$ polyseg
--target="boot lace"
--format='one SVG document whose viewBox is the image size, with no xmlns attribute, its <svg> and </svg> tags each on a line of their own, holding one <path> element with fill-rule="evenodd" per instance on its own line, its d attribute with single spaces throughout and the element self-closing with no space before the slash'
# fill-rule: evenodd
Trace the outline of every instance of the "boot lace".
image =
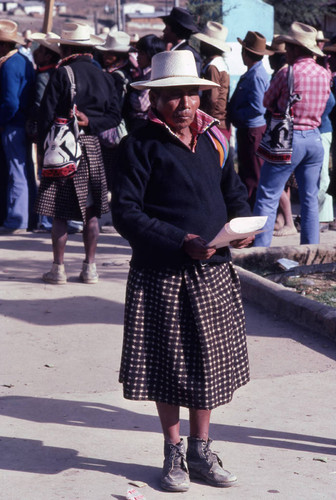
<svg viewBox="0 0 336 500">
<path fill-rule="evenodd" d="M 179 445 L 170 444 L 170 451 L 168 459 L 169 461 L 169 468 L 172 469 L 175 467 L 179 467 L 185 471 L 186 472 L 188 472 L 188 469 L 186 461 L 185 456 Z"/>
<path fill-rule="evenodd" d="M 210 445 L 212 441 L 209 439 L 208 441 L 204 443 L 204 449 L 203 447 L 204 454 L 208 463 L 213 465 L 218 464 L 221 466 L 219 467 L 223 467 L 222 461 L 221 460 L 216 453 L 212 452 L 211 448 L 210 450 Z"/>
</svg>

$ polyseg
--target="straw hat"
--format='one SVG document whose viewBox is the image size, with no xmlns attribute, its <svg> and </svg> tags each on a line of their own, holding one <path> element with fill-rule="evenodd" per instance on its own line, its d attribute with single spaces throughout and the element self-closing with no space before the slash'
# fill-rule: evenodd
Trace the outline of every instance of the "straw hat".
<svg viewBox="0 0 336 500">
<path fill-rule="evenodd" d="M 285 54 L 286 52 L 286 47 L 284 42 L 278 42 L 279 35 L 274 35 L 271 45 L 271 46 L 267 47 L 271 50 L 276 54 Z"/>
<path fill-rule="evenodd" d="M 58 42 L 60 38 L 58 35 L 52 32 L 48 32 L 47 34 L 38 32 L 39 33 L 33 33 L 31 36 L 31 40 L 36 42 L 52 51 L 57 53 L 60 54 L 60 49 L 59 44 L 53 43 L 56 41 Z"/>
<path fill-rule="evenodd" d="M 183 8 L 179 7 L 173 7 L 169 15 L 167 16 L 161 16 L 161 18 L 164 22 L 166 24 L 172 23 L 180 26 L 195 33 L 200 30 L 194 22 L 192 14 L 187 10 Z"/>
<path fill-rule="evenodd" d="M 205 43 L 221 50 L 224 52 L 230 52 L 231 48 L 226 42 L 227 35 L 229 30 L 224 26 L 217 22 L 208 21 L 203 32 L 194 34 L 193 37 Z"/>
<path fill-rule="evenodd" d="M 274 52 L 266 45 L 266 39 L 263 35 L 258 32 L 248 31 L 244 39 L 237 37 L 238 42 L 247 50 L 255 54 L 260 55 L 273 55 Z"/>
<path fill-rule="evenodd" d="M 125 53 L 129 52 L 130 48 L 131 48 L 130 43 L 130 36 L 126 33 L 122 31 L 110 31 L 106 38 L 104 45 L 97 47 L 97 50 L 104 51 L 109 51 L 114 52 Z"/>
<path fill-rule="evenodd" d="M 58 39 L 50 39 L 49 42 L 53 44 L 58 43 L 62 45 L 81 46 L 93 46 L 100 45 L 104 43 L 103 39 L 91 33 L 91 29 L 89 25 L 83 23 L 67 22 L 64 23 L 60 38 Z"/>
<path fill-rule="evenodd" d="M 150 80 L 135 82 L 130 85 L 136 89 L 178 87 L 200 87 L 204 89 L 220 86 L 209 80 L 199 78 L 196 67 L 195 59 L 193 53 L 189 50 L 182 50 L 180 51 L 164 51 L 153 56 L 152 61 L 152 68 Z"/>
<path fill-rule="evenodd" d="M 24 44 L 25 42 L 24 38 L 18 34 L 18 24 L 13 21 L 5 19 L 0 19 L 0 41 L 7 42 L 13 42 L 21 44 Z"/>
<path fill-rule="evenodd" d="M 289 43 L 303 47 L 307 49 L 314 54 L 320 56 L 324 55 L 320 48 L 317 46 L 316 42 L 317 30 L 311 26 L 296 21 L 291 24 L 289 35 L 281 35 L 278 37 L 278 41 L 281 42 Z"/>
<path fill-rule="evenodd" d="M 31 42 L 32 40 L 32 33 L 31 29 L 27 29 L 22 33 L 22 37 L 23 36 L 25 41 Z"/>
</svg>

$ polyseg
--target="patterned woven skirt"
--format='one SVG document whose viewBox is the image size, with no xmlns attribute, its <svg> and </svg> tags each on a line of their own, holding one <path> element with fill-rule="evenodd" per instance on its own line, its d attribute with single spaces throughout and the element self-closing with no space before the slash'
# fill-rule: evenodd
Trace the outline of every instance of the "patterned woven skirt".
<svg viewBox="0 0 336 500">
<path fill-rule="evenodd" d="M 230 262 L 218 265 L 197 265 L 177 270 L 136 270 L 131 268 L 128 280 L 126 296 L 124 338 L 119 381 L 123 383 L 124 398 L 135 400 L 149 400 L 198 409 L 211 409 L 230 401 L 235 390 L 249 381 L 249 368 L 246 341 L 245 319 L 242 304 L 239 277 Z"/>
<path fill-rule="evenodd" d="M 95 214 L 98 217 L 109 211 L 107 195 L 107 186 L 104 165 L 98 138 L 94 136 L 81 136 L 80 140 L 82 151 L 82 157 L 76 173 L 74 177 L 69 179 L 60 179 L 52 180 L 48 178 L 42 178 L 37 197 L 35 207 L 35 211 L 40 214 L 67 220 L 81 220 L 86 222 L 86 207 L 90 184 L 90 190 L 92 194 Z"/>
</svg>

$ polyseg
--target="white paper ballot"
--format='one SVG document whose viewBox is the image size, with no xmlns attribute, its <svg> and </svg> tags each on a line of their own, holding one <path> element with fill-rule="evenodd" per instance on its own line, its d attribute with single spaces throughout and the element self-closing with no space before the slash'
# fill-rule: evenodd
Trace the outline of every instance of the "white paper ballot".
<svg viewBox="0 0 336 500">
<path fill-rule="evenodd" d="M 230 242 L 235 240 L 244 239 L 250 236 L 260 233 L 266 223 L 268 216 L 252 216 L 250 217 L 240 217 L 232 219 L 230 222 L 226 223 L 213 240 L 208 243 L 207 247 L 213 247 L 220 248 L 226 246 L 228 246 Z"/>
</svg>

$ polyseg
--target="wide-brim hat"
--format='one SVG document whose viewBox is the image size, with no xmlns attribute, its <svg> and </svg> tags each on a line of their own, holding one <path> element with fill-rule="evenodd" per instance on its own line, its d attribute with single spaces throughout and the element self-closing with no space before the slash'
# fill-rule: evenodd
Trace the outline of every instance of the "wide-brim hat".
<svg viewBox="0 0 336 500">
<path fill-rule="evenodd" d="M 152 61 L 151 77 L 150 80 L 135 82 L 130 85 L 134 88 L 141 90 L 141 89 L 179 87 L 199 87 L 204 90 L 220 86 L 209 80 L 199 78 L 197 71 L 195 59 L 193 53 L 189 50 L 182 50 L 180 51 L 164 51 L 153 56 Z"/>
<path fill-rule="evenodd" d="M 50 43 L 59 43 L 60 45 L 83 46 L 95 46 L 104 44 L 105 40 L 100 37 L 96 35 L 92 34 L 92 30 L 89 25 L 83 23 L 65 22 L 60 37 L 58 40 L 50 40 Z"/>
<path fill-rule="evenodd" d="M 323 49 L 323 53 L 326 54 L 334 54 L 336 51 L 336 43 L 334 44 L 332 44 L 324 47 Z"/>
<path fill-rule="evenodd" d="M 60 54 L 60 47 L 58 43 L 60 36 L 52 32 L 44 33 L 36 32 L 38 33 L 33 33 L 31 36 L 31 40 L 36 42 L 52 51 L 57 53 Z M 49 41 L 52 40 L 52 43 Z M 57 41 L 57 43 L 54 42 Z"/>
<path fill-rule="evenodd" d="M 161 16 L 161 18 L 165 24 L 174 23 L 178 25 L 195 33 L 199 31 L 199 29 L 195 23 L 193 19 L 192 14 L 187 10 L 183 8 L 179 7 L 173 7 L 169 15 L 167 16 Z"/>
<path fill-rule="evenodd" d="M 110 31 L 106 38 L 105 43 L 102 45 L 97 47 L 97 50 L 104 51 L 109 51 L 121 53 L 128 53 L 131 48 L 130 41 L 130 35 L 122 31 Z"/>
<path fill-rule="evenodd" d="M 263 35 L 258 32 L 248 31 L 244 39 L 237 37 L 238 42 L 247 50 L 255 54 L 260 55 L 273 55 L 274 53 L 266 44 L 266 39 Z"/>
<path fill-rule="evenodd" d="M 317 46 L 316 42 L 317 30 L 311 26 L 305 24 L 300 22 L 294 21 L 290 28 L 290 33 L 287 35 L 281 35 L 278 37 L 278 41 L 292 44 L 300 46 L 305 48 L 314 54 L 320 56 L 324 55 L 321 49 Z"/>
<path fill-rule="evenodd" d="M 278 42 L 279 35 L 274 35 L 271 45 L 270 44 L 269 49 L 273 51 L 275 55 L 276 54 L 284 54 L 286 53 L 286 49 L 285 42 Z"/>
<path fill-rule="evenodd" d="M 13 42 L 21 44 L 24 44 L 25 42 L 24 38 L 20 35 L 18 33 L 18 24 L 13 21 L 5 19 L 0 19 L 0 41 L 7 42 Z"/>
<path fill-rule="evenodd" d="M 316 36 L 316 41 L 318 42 L 322 42 L 326 43 L 330 41 L 330 39 L 324 37 L 324 34 L 322 30 L 318 30 Z"/>
<path fill-rule="evenodd" d="M 228 30 L 226 27 L 217 22 L 208 21 L 205 27 L 203 32 L 199 32 L 191 36 L 205 43 L 221 50 L 224 52 L 231 52 L 231 47 L 226 41 Z"/>
</svg>

